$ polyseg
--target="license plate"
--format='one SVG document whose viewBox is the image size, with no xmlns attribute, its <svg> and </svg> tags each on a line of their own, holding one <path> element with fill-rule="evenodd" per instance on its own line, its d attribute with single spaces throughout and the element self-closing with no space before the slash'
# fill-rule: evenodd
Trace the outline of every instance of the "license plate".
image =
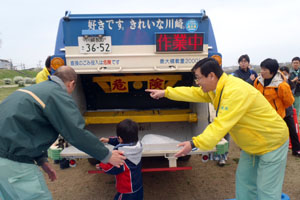
<svg viewBox="0 0 300 200">
<path fill-rule="evenodd" d="M 88 38 L 82 37 L 78 37 L 78 44 L 80 49 L 80 53 L 111 53 L 111 36 L 105 36 L 101 37 L 86 37 Z"/>
</svg>

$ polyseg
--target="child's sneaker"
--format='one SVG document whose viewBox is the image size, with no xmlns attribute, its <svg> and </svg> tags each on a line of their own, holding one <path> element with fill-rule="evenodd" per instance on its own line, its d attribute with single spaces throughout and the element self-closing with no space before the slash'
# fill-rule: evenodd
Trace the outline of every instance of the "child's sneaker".
<svg viewBox="0 0 300 200">
<path fill-rule="evenodd" d="M 222 167 L 226 164 L 226 161 L 223 159 L 221 159 L 218 163 L 219 166 Z"/>
</svg>

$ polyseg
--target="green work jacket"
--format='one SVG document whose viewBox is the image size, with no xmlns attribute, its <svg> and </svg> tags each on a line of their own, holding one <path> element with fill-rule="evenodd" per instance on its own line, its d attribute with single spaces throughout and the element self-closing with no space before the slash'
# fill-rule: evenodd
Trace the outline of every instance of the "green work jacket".
<svg viewBox="0 0 300 200">
<path fill-rule="evenodd" d="M 97 137 L 87 130 L 85 130 L 85 122 L 76 104 L 72 98 L 67 92 L 64 83 L 57 76 L 51 76 L 51 80 L 17 90 L 3 101 L 0 105 L 0 156 L 12 160 L 20 162 L 31 163 L 35 162 L 40 165 L 47 160 L 47 150 L 55 141 L 60 133 L 70 144 L 85 152 L 91 156 L 105 163 L 111 158 L 111 152 L 101 143 Z"/>
</svg>

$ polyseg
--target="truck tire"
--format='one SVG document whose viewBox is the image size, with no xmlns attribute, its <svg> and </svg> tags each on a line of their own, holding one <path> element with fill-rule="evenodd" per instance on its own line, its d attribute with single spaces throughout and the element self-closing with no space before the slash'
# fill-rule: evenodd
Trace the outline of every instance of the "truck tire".
<svg viewBox="0 0 300 200">
<path fill-rule="evenodd" d="M 95 166 L 95 165 L 100 163 L 100 161 L 94 158 L 88 158 L 88 162 L 92 165 Z"/>
</svg>

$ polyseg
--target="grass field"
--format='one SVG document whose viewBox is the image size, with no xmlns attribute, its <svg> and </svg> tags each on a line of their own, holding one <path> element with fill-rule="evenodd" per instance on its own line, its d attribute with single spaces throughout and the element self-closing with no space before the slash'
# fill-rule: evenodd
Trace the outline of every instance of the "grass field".
<svg viewBox="0 0 300 200">
<path fill-rule="evenodd" d="M 10 87 L 8 88 L 0 88 L 0 103 L 8 96 L 20 87 Z"/>
<path fill-rule="evenodd" d="M 0 85 L 3 85 L 4 84 L 3 79 L 6 78 L 11 78 L 13 80 L 14 77 L 17 76 L 27 77 L 32 78 L 36 77 L 36 76 L 38 72 L 39 71 L 31 70 L 14 70 L 0 69 Z"/>
<path fill-rule="evenodd" d="M 37 75 L 38 71 L 30 70 L 14 70 L 0 69 L 0 79 L 8 78 L 12 78 L 12 79 L 16 76 L 28 77 L 33 78 Z"/>
</svg>

